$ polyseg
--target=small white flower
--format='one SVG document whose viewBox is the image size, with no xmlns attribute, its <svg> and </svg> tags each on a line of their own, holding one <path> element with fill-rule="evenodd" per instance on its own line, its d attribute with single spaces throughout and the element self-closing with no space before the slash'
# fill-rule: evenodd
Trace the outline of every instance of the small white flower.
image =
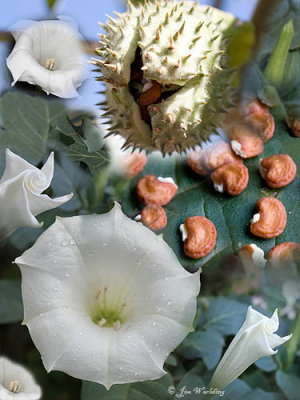
<svg viewBox="0 0 300 400">
<path fill-rule="evenodd" d="M 68 22 L 53 20 L 51 21 L 31 22 L 21 31 L 13 32 L 16 42 L 12 52 L 7 59 L 7 65 L 13 77 L 13 85 L 18 81 L 24 81 L 29 83 L 38 85 L 48 94 L 50 93 L 63 98 L 70 98 L 78 96 L 76 89 L 81 85 L 84 78 L 84 69 L 83 53 L 80 40 L 77 33 Z"/>
<path fill-rule="evenodd" d="M 72 198 L 73 194 L 71 194 L 53 199 L 42 193 L 50 184 L 53 177 L 54 167 L 54 153 L 52 152 L 44 166 L 40 170 L 9 150 L 6 150 L 6 167 L 3 175 L 0 181 L 0 240 L 6 237 L 16 229 L 20 227 L 34 227 L 38 228 L 43 225 L 36 220 L 35 216 L 45 211 L 58 207 Z"/>
<path fill-rule="evenodd" d="M 36 400 L 40 399 L 42 394 L 40 386 L 37 385 L 33 377 L 29 371 L 22 366 L 18 364 L 11 361 L 4 357 L 0 357 L 0 400 Z"/>
<path fill-rule="evenodd" d="M 290 339 L 292 335 L 281 337 L 273 333 L 278 330 L 279 322 L 277 308 L 270 319 L 249 306 L 246 319 L 242 326 L 232 341 L 222 358 L 215 371 L 210 383 L 210 387 L 222 389 L 240 376 L 247 368 L 261 357 L 273 355 L 277 353 L 274 349 Z"/>
<path fill-rule="evenodd" d="M 163 239 L 141 224 L 130 219 L 122 213 L 120 206 L 116 204 L 108 214 L 76 216 L 71 218 L 57 218 L 56 222 L 40 236 L 32 248 L 16 259 L 22 273 L 22 290 L 24 306 L 24 323 L 28 326 L 32 339 L 42 356 L 46 371 L 59 370 L 78 378 L 103 384 L 108 388 L 114 384 L 156 379 L 164 375 L 163 365 L 166 358 L 192 329 L 192 325 L 196 310 L 196 300 L 200 287 L 199 273 L 191 274 L 183 269 L 173 252 Z"/>
</svg>

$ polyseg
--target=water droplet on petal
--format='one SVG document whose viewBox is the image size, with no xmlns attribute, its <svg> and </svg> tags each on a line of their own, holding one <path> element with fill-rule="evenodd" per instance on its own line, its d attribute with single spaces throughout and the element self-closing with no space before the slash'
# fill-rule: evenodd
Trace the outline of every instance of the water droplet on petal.
<svg viewBox="0 0 300 400">
<path fill-rule="evenodd" d="M 63 246 L 67 246 L 68 244 L 69 243 L 65 240 L 63 241 L 62 241 L 61 245 Z"/>
<path fill-rule="evenodd" d="M 171 306 L 173 304 L 172 301 L 168 301 L 167 304 L 167 306 Z"/>
<path fill-rule="evenodd" d="M 65 273 L 65 277 L 67 278 L 71 275 L 69 273 Z"/>
<path fill-rule="evenodd" d="M 70 242 L 71 245 L 75 245 L 75 240 L 72 239 Z"/>
</svg>

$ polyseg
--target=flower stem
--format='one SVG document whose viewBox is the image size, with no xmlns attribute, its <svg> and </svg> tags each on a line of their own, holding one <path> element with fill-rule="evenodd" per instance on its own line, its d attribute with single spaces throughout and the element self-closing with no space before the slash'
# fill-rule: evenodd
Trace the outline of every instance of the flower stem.
<svg viewBox="0 0 300 400">
<path fill-rule="evenodd" d="M 287 367 L 288 367 L 293 364 L 297 348 L 298 343 L 300 338 L 300 307 L 298 307 L 298 311 L 295 319 L 292 326 L 292 334 L 293 334 L 292 338 L 288 341 L 286 345 L 287 355 Z"/>
</svg>

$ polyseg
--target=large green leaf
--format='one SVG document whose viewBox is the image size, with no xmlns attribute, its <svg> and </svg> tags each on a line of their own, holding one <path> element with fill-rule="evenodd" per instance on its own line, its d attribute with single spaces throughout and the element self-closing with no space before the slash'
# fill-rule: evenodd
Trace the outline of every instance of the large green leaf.
<svg viewBox="0 0 300 400">
<path fill-rule="evenodd" d="M 168 400 L 174 397 L 168 392 L 168 388 L 173 386 L 173 381 L 170 375 L 167 375 L 158 380 L 141 382 L 131 384 L 115 385 L 108 391 L 106 389 L 103 385 L 89 382 L 83 382 L 81 396 L 81 400 Z"/>
<path fill-rule="evenodd" d="M 230 300 L 223 297 L 218 297 L 210 301 L 208 310 L 203 312 L 200 317 L 198 324 L 199 328 L 203 329 L 216 331 L 224 335 L 232 335 L 236 334 L 239 329 L 244 321 L 246 316 L 247 309 L 247 305 L 234 300 Z"/>
<path fill-rule="evenodd" d="M 202 358 L 205 364 L 209 370 L 214 368 L 217 364 L 221 356 L 224 343 L 223 336 L 219 332 L 215 331 L 210 331 L 208 332 L 196 332 L 190 333 L 177 350 L 181 355 L 187 359 L 193 359 Z"/>
<path fill-rule="evenodd" d="M 209 265 L 217 265 L 225 254 L 237 251 L 241 246 L 254 243 L 267 252 L 277 244 L 286 241 L 300 241 L 300 210 L 299 189 L 300 181 L 299 176 L 287 187 L 280 189 L 269 189 L 259 174 L 260 159 L 275 153 L 284 153 L 290 155 L 298 166 L 300 161 L 300 139 L 290 136 L 285 124 L 277 118 L 276 123 L 276 131 L 273 138 L 265 144 L 264 151 L 260 156 L 245 161 L 250 177 L 248 187 L 239 195 L 234 197 L 216 192 L 210 179 L 197 176 L 188 169 L 185 159 L 177 157 L 162 158 L 156 155 L 150 157 L 147 166 L 140 176 L 132 180 L 128 190 L 124 192 L 122 205 L 124 211 L 128 216 L 133 217 L 140 213 L 142 206 L 138 204 L 135 193 L 136 183 L 141 176 L 151 174 L 165 177 L 169 176 L 173 178 L 179 187 L 177 194 L 174 198 L 165 208 L 168 218 L 168 224 L 162 232 L 165 240 L 173 249 L 183 266 L 187 267 Z M 218 235 L 216 246 L 212 252 L 201 260 L 191 260 L 183 254 L 183 244 L 179 228 L 186 218 L 195 215 L 203 215 L 210 219 L 216 227 Z M 250 231 L 250 220 L 255 212 L 255 205 L 258 199 L 264 196 L 274 196 L 284 204 L 287 212 L 287 225 L 284 231 L 278 238 L 266 240 L 255 237 Z"/>
<path fill-rule="evenodd" d="M 66 112 L 65 106 L 59 102 L 44 101 L 41 97 L 34 96 L 30 96 L 20 92 L 7 92 L 0 100 L 0 111 L 2 128 L 0 131 L 0 147 L 7 147 L 16 152 L 29 161 L 35 163 L 40 162 L 45 152 L 51 125 L 55 126 L 57 122 Z"/>
<path fill-rule="evenodd" d="M 21 292 L 21 281 L 5 280 L 0 280 L 0 324 L 19 322 L 23 320 L 23 308 Z"/>
<path fill-rule="evenodd" d="M 276 376 L 276 380 L 277 384 L 283 392 L 288 400 L 297 400 L 299 399 L 300 387 L 300 379 L 294 375 L 285 373 L 286 372 L 281 371 L 277 371 Z"/>
</svg>

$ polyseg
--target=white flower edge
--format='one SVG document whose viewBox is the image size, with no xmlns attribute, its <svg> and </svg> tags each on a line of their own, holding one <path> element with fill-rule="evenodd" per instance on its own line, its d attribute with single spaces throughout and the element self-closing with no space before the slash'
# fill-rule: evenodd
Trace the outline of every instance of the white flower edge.
<svg viewBox="0 0 300 400">
<path fill-rule="evenodd" d="M 22 275 L 22 291 L 24 307 L 24 323 L 28 326 L 32 339 L 42 355 L 43 362 L 47 371 L 56 370 L 63 371 L 74 377 L 103 384 L 107 389 L 116 384 L 157 379 L 164 375 L 163 364 L 169 353 L 174 350 L 191 330 L 196 310 L 196 298 L 200 289 L 199 272 L 192 274 L 183 269 L 173 252 L 163 239 L 141 224 L 126 217 L 122 212 L 120 207 L 117 203 L 110 212 L 100 215 L 88 215 L 69 218 L 57 218 L 56 222 L 38 238 L 34 246 L 14 261 L 19 265 Z M 91 313 L 90 304 L 95 304 L 98 311 L 99 301 L 102 308 L 105 303 L 117 315 L 123 313 L 124 320 L 112 326 L 105 326 L 107 320 L 104 315 L 97 314 L 97 323 Z M 122 308 L 115 307 L 120 299 Z"/>
<path fill-rule="evenodd" d="M 7 400 L 39 400 L 42 394 L 40 386 L 36 384 L 36 383 L 32 375 L 26 368 L 21 365 L 11 361 L 5 357 L 0 357 L 0 399 Z"/>
<path fill-rule="evenodd" d="M 288 341 L 292 335 L 281 337 L 274 333 L 278 330 L 279 325 L 278 310 L 276 309 L 270 319 L 249 306 L 248 309 L 246 319 L 238 332 L 230 344 L 218 365 L 214 373 L 209 387 L 221 389 L 225 387 L 240 376 L 247 368 L 261 357 L 273 355 L 278 351 L 273 349 Z"/>
<path fill-rule="evenodd" d="M 6 166 L 0 182 L 0 240 L 5 238 L 16 229 L 20 227 L 33 227 L 38 228 L 43 225 L 34 217 L 43 212 L 58 207 L 71 199 L 73 195 L 72 193 L 67 195 L 52 199 L 47 195 L 41 193 L 48 188 L 52 180 L 54 171 L 54 153 L 52 152 L 43 167 L 40 170 L 8 149 L 6 149 Z"/>
<path fill-rule="evenodd" d="M 38 22 L 34 21 L 24 21 L 15 32 L 13 32 L 16 42 L 15 46 L 6 61 L 8 67 L 13 77 L 12 87 L 18 81 L 23 81 L 40 86 L 47 94 L 52 94 L 64 98 L 72 98 L 78 96 L 77 88 L 82 84 L 85 76 L 85 71 L 82 46 L 79 36 L 70 23 L 64 21 L 52 20 Z"/>
</svg>

